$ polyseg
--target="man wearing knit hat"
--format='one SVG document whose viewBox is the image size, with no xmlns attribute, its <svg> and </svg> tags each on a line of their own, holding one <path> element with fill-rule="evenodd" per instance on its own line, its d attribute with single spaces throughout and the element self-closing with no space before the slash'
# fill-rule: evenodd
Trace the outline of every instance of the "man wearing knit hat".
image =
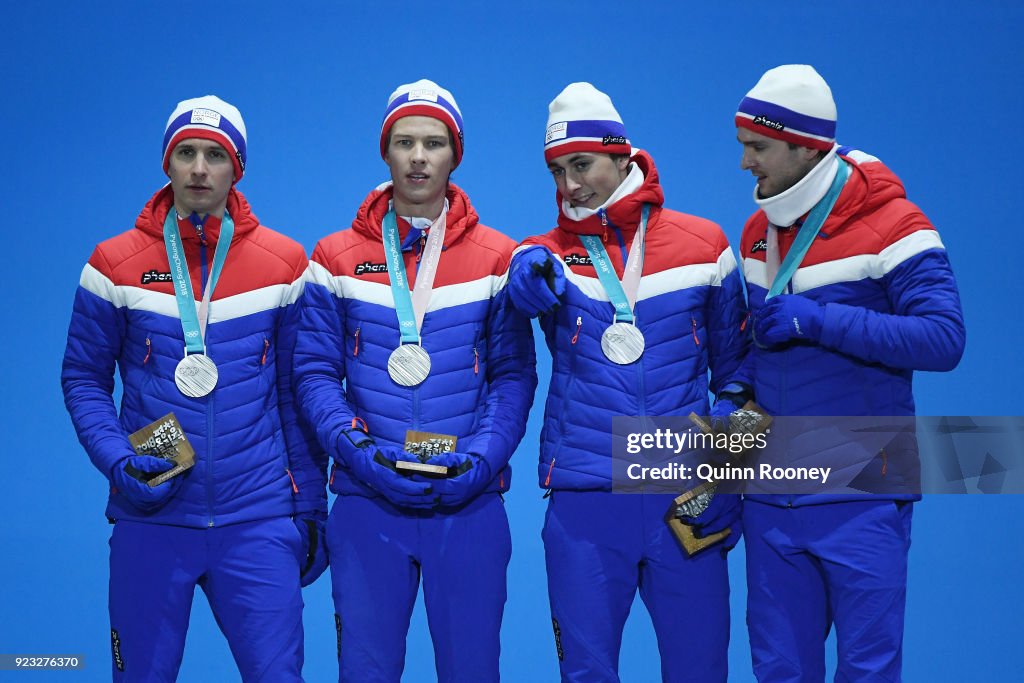
<svg viewBox="0 0 1024 683">
<path fill-rule="evenodd" d="M 776 416 L 846 416 L 913 415 L 912 375 L 914 370 L 951 371 L 963 353 L 965 333 L 956 283 L 940 237 L 922 212 L 907 200 L 902 182 L 879 159 L 835 144 L 836 108 L 829 86 L 810 65 L 785 65 L 767 71 L 740 104 L 734 120 L 743 150 L 741 167 L 757 177 L 753 198 L 759 209 L 745 224 L 740 246 L 756 343 L 741 373 L 761 406 Z M 834 623 L 838 646 L 837 681 L 900 681 L 907 566 L 913 500 L 919 495 L 874 493 L 833 495 L 824 493 L 809 495 L 746 495 L 743 512 L 748 570 L 748 620 L 754 669 L 759 681 L 822 681 L 825 675 L 824 640 Z M 883 450 L 872 471 L 892 470 Z M 802 457 L 787 446 L 787 457 Z"/>
<path fill-rule="evenodd" d="M 440 683 L 499 681 L 499 639 L 511 545 L 501 494 L 508 490 L 511 473 L 508 462 L 524 432 L 537 380 L 530 323 L 511 306 L 504 284 L 514 241 L 480 223 L 467 195 L 449 179 L 463 155 L 463 118 L 452 94 L 429 80 L 399 86 L 389 99 L 380 134 L 380 149 L 392 179 L 369 193 L 350 228 L 322 238 L 313 253 L 302 303 L 302 325 L 295 358 L 296 385 L 301 407 L 334 462 L 329 486 L 337 494 L 328 523 L 341 681 L 399 682 L 402 676 L 407 632 L 421 577 Z"/>
<path fill-rule="evenodd" d="M 61 376 L 65 401 L 80 440 L 93 463 L 111 483 L 106 515 L 111 520 L 109 601 L 114 681 L 175 681 L 181 662 L 195 587 L 202 587 L 245 681 L 302 681 L 303 642 L 301 586 L 313 582 L 326 566 L 326 458 L 299 420 L 292 396 L 290 366 L 299 317 L 296 303 L 307 262 L 302 246 L 260 224 L 236 186 L 246 168 L 246 129 L 238 109 L 215 96 L 181 101 L 168 120 L 163 141 L 163 168 L 171 180 L 150 199 L 131 229 L 98 245 L 83 272 L 74 304 Z M 128 435 L 158 421 L 163 431 L 172 412 L 194 452 L 194 465 L 167 479 L 175 463 L 153 455 L 161 450 L 155 438 L 137 453 Z M 124 390 L 119 412 L 112 399 L 115 364 Z"/>
<path fill-rule="evenodd" d="M 733 495 L 714 495 L 705 511 L 679 515 L 700 537 L 726 531 L 725 539 L 688 558 L 663 519 L 673 505 L 674 493 L 613 494 L 613 417 L 708 414 L 708 386 L 718 397 L 717 411 L 730 412 L 743 401 L 744 388 L 731 380 L 746 349 L 740 326 L 745 313 L 738 267 L 721 228 L 709 221 L 663 208 L 663 192 L 651 155 L 632 148 L 622 120 L 608 96 L 587 83 L 572 83 L 550 103 L 544 155 L 556 184 L 557 228 L 526 240 L 514 255 L 508 288 L 517 307 L 527 315 L 538 316 L 552 354 L 552 371 L 540 448 L 539 483 L 551 493 L 543 532 L 551 609 L 562 681 L 616 681 L 622 629 L 638 588 L 657 632 L 664 681 L 726 681 L 729 631 L 727 552 L 740 539 L 739 502 Z"/>
</svg>

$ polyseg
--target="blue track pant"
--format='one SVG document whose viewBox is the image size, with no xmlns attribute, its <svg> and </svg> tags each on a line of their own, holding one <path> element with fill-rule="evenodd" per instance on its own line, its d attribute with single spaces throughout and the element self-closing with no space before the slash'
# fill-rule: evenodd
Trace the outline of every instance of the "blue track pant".
<svg viewBox="0 0 1024 683">
<path fill-rule="evenodd" d="M 328 523 L 328 541 L 334 601 L 339 624 L 340 658 L 339 680 L 345 683 L 399 683 L 404 666 L 406 638 L 421 576 L 427 617 L 434 648 L 438 683 L 485 683 L 499 681 L 500 628 L 506 597 L 506 572 L 511 553 L 511 540 L 504 505 L 498 494 L 484 494 L 465 507 L 449 514 L 402 510 L 379 498 L 340 495 L 333 504 Z"/>
<path fill-rule="evenodd" d="M 744 525 L 748 583 L 748 622 L 754 671 L 760 683 L 820 683 L 825 677 L 824 642 L 834 622 L 838 647 L 837 682 L 867 683 L 900 681 L 908 556 L 913 503 L 896 503 L 892 500 L 843 502 L 784 508 L 749 500 L 744 501 Z"/>
<path fill-rule="evenodd" d="M 688 559 L 664 520 L 674 496 L 558 491 L 550 497 L 543 533 L 550 597 L 562 682 L 617 683 L 622 631 L 638 589 L 652 618 L 660 653 L 664 682 L 724 683 L 727 678 L 727 655 L 729 636 L 729 589 L 726 557 L 722 549 L 714 546 Z"/>
<path fill-rule="evenodd" d="M 299 556 L 302 550 L 298 531 L 289 516 L 205 529 L 122 521 L 115 523 L 110 542 L 110 577 L 109 592 L 114 682 L 175 682 L 182 658 L 195 587 L 202 587 L 245 682 L 288 683 L 300 681 L 303 658 L 302 602 L 299 579 Z"/>
</svg>

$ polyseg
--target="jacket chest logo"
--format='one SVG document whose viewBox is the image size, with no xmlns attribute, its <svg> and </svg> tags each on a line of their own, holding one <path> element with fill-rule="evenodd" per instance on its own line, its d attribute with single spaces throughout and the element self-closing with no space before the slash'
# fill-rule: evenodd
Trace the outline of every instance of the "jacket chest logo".
<svg viewBox="0 0 1024 683">
<path fill-rule="evenodd" d="M 146 285 L 154 283 L 168 282 L 172 282 L 172 277 L 170 272 L 160 272 L 155 269 L 151 269 L 141 274 L 141 284 Z"/>
<path fill-rule="evenodd" d="M 575 266 L 593 266 L 590 256 L 586 254 L 567 254 L 563 259 L 565 264 L 570 267 Z"/>
<path fill-rule="evenodd" d="M 760 252 L 767 252 L 767 243 L 765 239 L 761 239 L 756 242 L 753 245 L 750 252 L 752 254 Z"/>
<path fill-rule="evenodd" d="M 369 273 L 379 273 L 388 272 L 387 263 L 374 263 L 369 261 L 365 261 L 355 266 L 354 275 L 361 275 Z"/>
</svg>

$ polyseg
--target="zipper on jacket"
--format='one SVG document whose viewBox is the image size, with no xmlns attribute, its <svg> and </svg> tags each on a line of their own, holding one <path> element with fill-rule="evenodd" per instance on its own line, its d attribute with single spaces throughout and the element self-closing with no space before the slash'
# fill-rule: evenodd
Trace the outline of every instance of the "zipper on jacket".
<svg viewBox="0 0 1024 683">
<path fill-rule="evenodd" d="M 207 527 L 214 527 L 213 465 L 214 461 L 213 445 L 215 441 L 214 432 L 213 391 L 207 397 L 206 412 L 207 416 L 207 497 L 209 518 Z M 201 226 L 196 228 L 200 239 L 201 281 L 201 292 L 205 292 L 208 274 L 207 253 L 207 243 Z M 206 336 L 209 336 L 210 327 L 207 325 Z M 204 337 L 204 351 L 206 342 Z"/>
<path fill-rule="evenodd" d="M 286 468 L 285 471 L 291 483 L 292 489 L 294 494 L 298 494 L 299 490 L 297 486 L 293 476 L 289 468 Z"/>
<path fill-rule="evenodd" d="M 205 222 L 208 218 L 199 223 L 195 222 L 198 217 L 196 213 L 197 218 L 195 219 L 190 218 L 190 222 L 192 222 L 202 247 L 206 247 L 208 245 L 205 232 Z"/>
<path fill-rule="evenodd" d="M 208 275 L 207 252 L 207 243 L 201 233 L 200 244 L 201 270 L 201 287 L 199 292 L 201 297 L 205 290 Z M 201 231 L 198 227 L 196 231 Z"/>
<path fill-rule="evenodd" d="M 353 357 L 358 357 L 359 351 L 359 340 L 361 329 L 361 325 L 357 327 L 354 336 L 354 348 Z"/>
<path fill-rule="evenodd" d="M 623 267 L 625 271 L 625 265 L 628 260 L 628 249 L 626 246 L 621 230 L 616 226 L 612 224 L 613 231 L 619 244 Z"/>
<path fill-rule="evenodd" d="M 603 208 L 598 210 L 597 214 L 600 218 L 602 227 L 602 243 L 607 243 L 608 239 L 608 234 L 607 227 L 608 223 L 606 211 Z"/>
<path fill-rule="evenodd" d="M 143 365 L 147 364 L 150 358 L 152 350 L 152 345 L 151 340 L 149 336 L 147 336 L 145 341 L 146 349 L 146 353 L 144 358 L 142 362 L 142 366 Z"/>
<path fill-rule="evenodd" d="M 420 430 L 420 388 L 423 383 L 421 382 L 420 384 L 412 388 L 412 413 L 413 411 L 412 420 L 412 430 Z"/>
<path fill-rule="evenodd" d="M 425 234 L 421 232 L 418 242 L 418 249 L 416 253 L 416 260 L 417 268 L 419 264 L 420 264 L 425 247 L 426 239 L 427 239 Z"/>
<path fill-rule="evenodd" d="M 787 379 L 789 375 L 789 354 L 786 350 L 779 353 L 780 360 L 779 385 L 779 408 L 777 414 L 782 415 L 789 415 L 789 411 L 787 395 L 788 394 Z M 796 494 L 788 494 L 788 500 L 787 507 L 794 508 L 793 504 Z M 788 286 L 792 287 L 792 281 Z"/>
<path fill-rule="evenodd" d="M 574 345 L 577 343 L 581 329 L 582 325 L 582 316 L 578 316 L 576 321 L 577 327 L 574 335 L 571 340 L 571 344 Z"/>
<path fill-rule="evenodd" d="M 266 338 L 264 338 L 264 346 L 260 363 L 261 367 L 266 365 L 268 351 L 270 346 L 270 341 Z"/>
<path fill-rule="evenodd" d="M 742 333 L 745 329 L 747 324 L 750 318 L 751 313 L 748 311 L 742 321 L 739 328 Z"/>
<path fill-rule="evenodd" d="M 548 472 L 545 479 L 544 485 L 546 488 L 550 486 L 552 476 L 553 468 L 554 467 L 556 458 L 553 456 L 549 466 Z"/>
<path fill-rule="evenodd" d="M 700 341 L 697 332 L 697 324 L 694 316 L 691 315 L 692 331 L 693 338 L 696 346 L 700 347 Z"/>
<path fill-rule="evenodd" d="M 211 392 L 208 396 L 207 405 L 207 496 L 209 515 L 208 527 L 215 527 L 214 516 L 213 477 L 213 466 L 214 460 L 213 445 L 215 441 L 214 437 L 213 424 L 214 413 L 213 409 L 214 401 L 213 397 L 215 393 Z"/>
<path fill-rule="evenodd" d="M 607 233 L 607 229 L 610 225 L 620 247 L 620 253 L 624 269 L 628 258 L 628 249 L 625 243 L 623 234 L 618 226 L 608 220 L 606 209 L 601 209 L 597 212 L 601 219 L 602 227 L 606 229 L 603 230 L 602 241 L 608 242 Z"/>
<path fill-rule="evenodd" d="M 638 385 L 639 413 L 642 417 L 647 415 L 646 406 L 646 386 L 643 362 L 643 355 L 636 362 L 638 377 Z"/>
<path fill-rule="evenodd" d="M 474 345 L 473 349 L 474 359 L 474 375 L 477 375 L 479 372 L 479 355 L 478 351 L 477 346 Z"/>
</svg>

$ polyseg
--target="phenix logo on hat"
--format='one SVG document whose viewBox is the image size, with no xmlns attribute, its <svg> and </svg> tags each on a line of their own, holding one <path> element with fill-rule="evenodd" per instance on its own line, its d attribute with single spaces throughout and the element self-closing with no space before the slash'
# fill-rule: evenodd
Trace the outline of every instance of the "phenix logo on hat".
<svg viewBox="0 0 1024 683">
<path fill-rule="evenodd" d="M 415 82 L 399 86 L 389 98 L 382 125 L 380 145 L 382 159 L 386 156 L 390 129 L 398 119 L 408 116 L 424 116 L 436 119 L 444 123 L 451 133 L 454 145 L 454 162 L 456 167 L 462 160 L 464 143 L 462 115 L 452 94 L 432 81 L 424 79 Z"/>
<path fill-rule="evenodd" d="M 181 101 L 167 121 L 163 142 L 163 171 L 168 172 L 171 152 L 183 139 L 200 138 L 213 141 L 221 145 L 233 159 L 234 169 L 234 182 L 238 183 L 244 172 L 246 161 L 246 129 L 240 113 L 237 108 L 215 96 L 209 95 L 202 97 Z"/>
<path fill-rule="evenodd" d="M 828 151 L 834 146 L 837 115 L 836 106 L 829 86 L 813 67 L 806 65 L 783 65 L 767 71 L 741 102 L 735 117 L 735 125 L 768 137 L 819 150 Z"/>
<path fill-rule="evenodd" d="M 575 152 L 589 152 L 631 155 L 632 149 L 621 118 L 608 95 L 598 90 L 590 83 L 579 82 L 568 85 L 550 104 L 545 139 L 545 160 L 549 162 L 556 157 Z"/>
</svg>

